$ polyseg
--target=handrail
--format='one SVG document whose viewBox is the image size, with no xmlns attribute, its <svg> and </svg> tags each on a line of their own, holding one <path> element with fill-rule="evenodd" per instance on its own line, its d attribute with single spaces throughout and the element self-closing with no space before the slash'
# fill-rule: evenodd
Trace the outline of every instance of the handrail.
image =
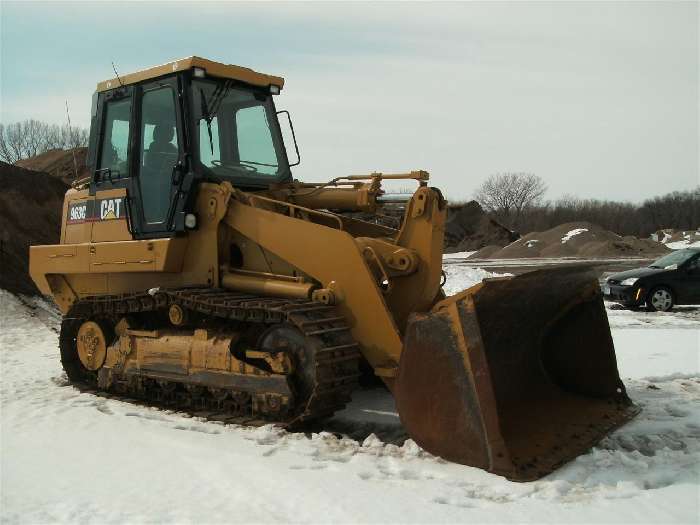
<svg viewBox="0 0 700 525">
<path fill-rule="evenodd" d="M 74 189 L 83 189 L 87 187 L 92 179 L 92 177 L 91 176 L 87 176 L 76 180 L 72 181 L 71 186 Z"/>
<path fill-rule="evenodd" d="M 308 208 L 287 202 L 269 198 L 258 195 L 248 195 L 249 201 L 250 202 L 258 199 L 279 205 L 286 206 L 291 209 L 297 209 L 305 212 L 322 216 L 337 221 L 339 230 L 343 230 L 343 223 L 341 218 L 334 214 L 328 212 L 324 212 Z"/>
</svg>

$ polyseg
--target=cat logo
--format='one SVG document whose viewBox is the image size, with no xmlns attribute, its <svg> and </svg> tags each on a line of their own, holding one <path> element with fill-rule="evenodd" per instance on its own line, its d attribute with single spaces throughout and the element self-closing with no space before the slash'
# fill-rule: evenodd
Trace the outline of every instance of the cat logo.
<svg viewBox="0 0 700 525">
<path fill-rule="evenodd" d="M 118 219 L 121 217 L 122 203 L 122 198 L 117 198 L 115 199 L 105 199 L 100 201 L 100 220 L 107 220 Z"/>
<path fill-rule="evenodd" d="M 120 219 L 126 219 L 126 211 L 124 197 L 119 197 L 115 198 L 111 198 L 92 200 L 83 200 L 71 202 L 68 210 L 67 223 L 70 224 Z"/>
</svg>

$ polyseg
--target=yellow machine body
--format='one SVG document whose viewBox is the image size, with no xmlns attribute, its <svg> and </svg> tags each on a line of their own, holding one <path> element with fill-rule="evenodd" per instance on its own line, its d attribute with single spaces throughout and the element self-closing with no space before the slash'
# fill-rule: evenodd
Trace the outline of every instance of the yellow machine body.
<svg viewBox="0 0 700 525">
<path fill-rule="evenodd" d="M 183 399 L 192 407 L 199 403 L 217 403 L 252 419 L 278 420 L 290 425 L 329 415 L 347 402 L 365 365 L 391 389 L 402 421 L 409 435 L 428 451 L 454 461 L 483 468 L 520 481 L 540 477 L 579 454 L 636 413 L 619 377 L 610 331 L 595 275 L 585 270 L 536 271 L 519 277 L 488 280 L 447 299 L 440 288 L 446 203 L 439 191 L 427 185 L 428 173 L 418 172 L 343 177 L 322 185 L 279 181 L 264 188 L 242 188 L 228 181 L 200 180 L 190 210 L 197 226 L 162 237 L 135 235 L 128 210 L 129 190 L 85 180 L 66 193 L 60 244 L 30 248 L 30 274 L 43 294 L 52 296 L 65 316 L 61 342 L 62 359 L 71 381 L 92 382 L 100 389 L 138 393 L 157 401 Z M 381 184 L 386 179 L 414 180 L 419 187 L 405 202 L 401 226 L 398 230 L 348 217 L 338 210 L 380 213 L 384 205 Z M 181 69 L 202 68 L 246 83 L 283 86 L 282 79 L 196 59 L 176 62 Z M 121 89 L 173 71 L 172 64 L 120 78 Z M 114 88 L 116 79 L 98 84 L 98 91 Z"/>
</svg>

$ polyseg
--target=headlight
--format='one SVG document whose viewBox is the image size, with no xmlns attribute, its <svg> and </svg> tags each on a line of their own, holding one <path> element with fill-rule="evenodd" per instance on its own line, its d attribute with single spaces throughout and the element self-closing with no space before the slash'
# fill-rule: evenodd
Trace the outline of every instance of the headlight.
<svg viewBox="0 0 700 525">
<path fill-rule="evenodd" d="M 638 280 L 638 278 L 630 278 L 623 280 L 621 283 L 622 286 L 631 286 L 635 284 Z"/>
</svg>

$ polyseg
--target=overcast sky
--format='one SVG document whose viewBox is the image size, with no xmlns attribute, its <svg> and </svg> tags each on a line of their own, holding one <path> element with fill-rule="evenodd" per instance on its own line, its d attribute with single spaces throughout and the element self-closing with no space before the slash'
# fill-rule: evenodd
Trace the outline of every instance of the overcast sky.
<svg viewBox="0 0 700 525">
<path fill-rule="evenodd" d="M 492 173 L 511 171 L 534 172 L 546 181 L 550 200 L 566 194 L 595 198 L 640 201 L 649 196 L 699 185 L 699 11 L 697 2 L 582 2 L 326 4 L 154 3 L 2 3 L 1 7 L 0 121 L 7 123 L 30 117 L 63 124 L 67 99 L 74 124 L 89 125 L 90 98 L 97 81 L 112 77 L 112 60 L 121 74 L 193 54 L 285 77 L 286 85 L 276 104 L 292 113 L 303 159 L 294 176 L 312 182 L 352 173 L 429 170 L 433 184 L 442 188 L 450 199 L 466 199 Z"/>
</svg>

